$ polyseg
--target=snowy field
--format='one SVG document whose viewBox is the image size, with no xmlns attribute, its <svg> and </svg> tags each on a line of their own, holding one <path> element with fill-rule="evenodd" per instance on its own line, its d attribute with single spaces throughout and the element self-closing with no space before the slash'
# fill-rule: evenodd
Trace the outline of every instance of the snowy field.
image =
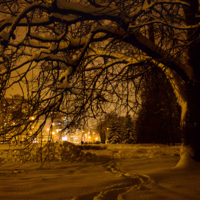
<svg viewBox="0 0 200 200">
<path fill-rule="evenodd" d="M 111 145 L 97 145 L 91 150 L 78 150 L 75 145 L 68 144 L 67 147 L 59 146 L 55 153 L 58 156 L 51 162 L 46 162 L 41 168 L 41 163 L 34 161 L 33 153 L 27 155 L 31 160 L 23 164 L 22 160 L 17 159 L 17 151 L 11 150 L 12 155 L 8 155 L 9 146 L 0 144 L 0 200 L 136 200 L 166 200 L 170 199 L 177 200 L 200 200 L 200 165 L 188 159 L 187 156 L 182 156 L 182 161 L 176 166 L 179 160 L 180 146 L 170 147 L 163 145 Z M 94 148 L 99 148 L 102 147 L 101 150 L 96 150 Z M 10 149 L 17 148 L 12 146 Z"/>
</svg>

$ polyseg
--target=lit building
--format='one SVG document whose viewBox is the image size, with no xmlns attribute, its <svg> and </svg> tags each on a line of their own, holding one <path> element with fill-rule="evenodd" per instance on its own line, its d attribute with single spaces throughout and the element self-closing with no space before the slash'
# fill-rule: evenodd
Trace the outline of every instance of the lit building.
<svg viewBox="0 0 200 200">
<path fill-rule="evenodd" d="M 53 118 L 53 122 L 52 120 L 51 122 L 49 118 L 49 127 L 45 128 L 48 130 L 44 130 L 45 135 L 50 135 L 52 140 L 55 142 L 66 140 L 68 140 L 68 135 L 69 131 L 68 127 L 67 129 L 65 128 L 69 123 L 69 119 L 66 117 L 62 115 L 64 114 L 58 113 L 54 113 L 52 117 Z"/>
<path fill-rule="evenodd" d="M 6 132 L 9 127 L 15 126 L 16 123 L 17 125 L 17 122 L 25 117 L 26 117 L 26 113 L 28 112 L 28 103 L 26 99 L 25 99 L 21 96 L 17 94 L 18 95 L 15 95 L 11 98 L 0 99 L 0 131 L 2 132 Z M 20 128 L 16 128 L 16 132 L 12 132 L 12 135 L 10 135 L 10 133 L 4 135 L 0 137 L 0 141 L 4 141 L 4 142 L 9 140 L 13 134 L 17 133 L 18 132 L 22 130 Z M 22 135 L 19 135 L 21 136 L 17 136 L 16 140 L 23 140 L 21 139 L 26 136 Z"/>
</svg>

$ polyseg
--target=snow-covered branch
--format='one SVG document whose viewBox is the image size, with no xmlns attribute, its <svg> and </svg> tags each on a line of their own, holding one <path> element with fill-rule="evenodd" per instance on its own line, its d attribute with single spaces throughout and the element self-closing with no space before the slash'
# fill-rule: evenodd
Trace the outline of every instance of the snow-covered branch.
<svg viewBox="0 0 200 200">
<path fill-rule="evenodd" d="M 157 5 L 168 5 L 172 4 L 177 5 L 185 6 L 189 7 L 191 5 L 185 1 L 173 0 L 174 1 L 167 0 L 169 1 L 161 1 L 153 2 L 149 4 L 147 4 L 144 0 L 145 4 L 144 2 L 142 7 L 138 7 L 135 12 L 134 16 L 134 20 L 135 19 L 139 16 L 146 12 L 148 12 L 152 9 Z"/>
<path fill-rule="evenodd" d="M 9 69 L 9 72 L 15 71 L 15 70 L 19 69 L 29 63 L 34 61 L 37 62 L 45 60 L 50 61 L 58 61 L 63 63 L 67 66 L 71 66 L 73 67 L 76 63 L 78 61 L 74 60 L 73 60 L 66 56 L 57 55 L 49 53 L 41 52 L 39 53 L 35 53 L 27 60 L 21 63 L 15 67 L 14 67 L 11 69 Z M 2 73 L 0 73 L 1 77 L 2 76 L 8 73 L 7 69 L 6 71 L 2 71 Z"/>
<path fill-rule="evenodd" d="M 194 25 L 188 25 L 188 26 L 184 24 L 182 25 L 178 24 L 180 25 L 177 24 L 177 25 L 163 21 L 163 20 L 156 19 L 156 20 L 149 21 L 144 23 L 136 24 L 132 25 L 130 22 L 129 26 L 129 30 L 132 31 L 133 31 L 139 28 L 150 25 L 155 24 L 160 24 L 164 26 L 170 27 L 174 29 L 181 30 L 188 30 L 197 29 L 200 25 L 200 23 L 198 23 Z"/>
<path fill-rule="evenodd" d="M 117 10 L 115 5 L 113 9 L 111 6 L 109 7 L 98 8 L 92 5 L 89 5 L 85 6 L 79 3 L 73 2 L 67 2 L 62 0 L 58 0 L 56 1 L 57 9 L 62 13 L 70 13 L 72 14 L 84 16 L 87 20 L 88 17 L 88 19 L 92 17 L 92 19 L 96 18 L 101 19 L 108 19 L 113 20 L 117 22 L 120 18 L 119 14 L 121 10 Z M 128 18 L 123 18 L 124 22 L 127 23 L 130 21 Z"/>
<path fill-rule="evenodd" d="M 143 45 L 146 49 L 147 47 L 146 51 L 144 48 L 144 50 L 148 55 L 153 57 L 154 59 L 157 58 L 162 58 L 161 62 L 164 62 L 164 58 L 165 60 L 167 57 L 167 61 L 171 64 L 166 66 L 168 67 L 175 71 L 186 81 L 189 79 L 193 79 L 194 77 L 194 73 L 192 68 L 182 63 L 181 60 L 173 55 L 171 55 L 153 42 L 149 39 L 143 35 L 140 32 L 136 31 L 135 30 L 133 34 L 135 38 L 139 43 L 139 45 Z M 136 40 L 131 41 L 130 39 L 130 41 L 134 46 L 134 41 Z M 125 39 L 126 41 L 128 40 L 126 39 Z M 166 65 L 165 62 L 164 65 Z"/>
<path fill-rule="evenodd" d="M 29 33 L 29 36 L 32 38 L 38 40 L 36 41 L 49 42 L 57 42 L 61 40 L 65 35 L 67 33 L 63 32 L 61 35 L 57 36 L 56 35 L 54 36 L 44 36 L 46 37 L 42 36 L 41 36 L 37 34 L 33 33 Z"/>
<path fill-rule="evenodd" d="M 38 17 L 38 19 L 36 18 L 31 20 L 31 22 L 29 24 L 32 26 L 47 25 L 52 23 L 51 18 L 52 17 L 46 16 L 44 17 L 39 19 Z M 10 18 L 7 18 L 1 21 L 0 26 L 0 31 L 1 31 L 5 28 L 11 26 L 13 22 L 13 17 L 8 17 Z M 22 26 L 26 27 L 28 25 L 27 20 L 28 19 L 23 18 L 18 22 L 17 26 L 19 27 Z"/>
<path fill-rule="evenodd" d="M 38 8 L 40 8 L 48 10 L 49 8 L 50 7 L 46 5 L 48 4 L 44 4 L 40 2 L 35 2 L 31 4 L 26 6 L 17 16 L 12 23 L 9 29 L 9 30 L 6 35 L 3 39 L 5 41 L 9 41 L 12 35 L 18 24 L 21 20 L 22 19 L 27 16 L 25 15 L 32 10 Z M 6 43 L 5 47 L 7 45 Z"/>
<path fill-rule="evenodd" d="M 141 44 L 142 46 L 143 44 L 143 51 L 149 55 L 149 56 L 154 58 L 155 59 L 162 58 L 162 63 L 166 57 L 167 59 L 168 57 L 168 61 L 171 61 L 171 63 L 168 67 L 180 74 L 184 80 L 187 80 L 188 78 L 193 79 L 194 76 L 192 68 L 189 67 L 182 63 L 180 59 L 171 55 L 163 49 L 157 45 L 138 31 L 135 30 L 128 33 L 123 29 L 121 27 L 119 28 L 115 27 L 101 26 L 97 26 L 94 30 L 96 31 L 110 33 L 117 36 L 123 36 L 123 41 L 131 44 L 134 46 L 142 48 Z"/>
<path fill-rule="evenodd" d="M 56 85 L 56 89 L 66 89 L 71 87 L 71 85 L 70 85 L 68 80 L 68 76 L 71 75 L 71 74 L 73 70 L 73 69 L 72 67 L 68 67 L 60 76 L 59 78 L 59 82 L 57 86 Z"/>
</svg>

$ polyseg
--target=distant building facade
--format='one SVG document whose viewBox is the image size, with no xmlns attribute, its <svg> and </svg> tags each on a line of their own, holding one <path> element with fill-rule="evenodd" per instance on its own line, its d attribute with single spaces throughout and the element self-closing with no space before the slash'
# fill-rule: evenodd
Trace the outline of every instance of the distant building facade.
<svg viewBox="0 0 200 200">
<path fill-rule="evenodd" d="M 16 133 L 13 132 L 11 136 L 10 133 L 6 133 L 7 130 L 12 126 L 14 127 L 17 122 L 21 119 L 25 118 L 27 116 L 28 110 L 28 103 L 26 99 L 25 99 L 20 95 L 17 94 L 12 97 L 13 98 L 9 98 L 1 99 L 0 102 L 0 140 L 1 142 L 5 142 L 9 140 L 12 135 Z M 19 135 L 18 137 L 20 137 Z M 16 130 L 17 132 L 17 129 Z"/>
</svg>

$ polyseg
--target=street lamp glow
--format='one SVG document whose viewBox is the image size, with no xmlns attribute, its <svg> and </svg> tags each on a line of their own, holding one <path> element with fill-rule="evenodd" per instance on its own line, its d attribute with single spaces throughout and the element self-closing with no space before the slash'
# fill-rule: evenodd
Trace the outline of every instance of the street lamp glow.
<svg viewBox="0 0 200 200">
<path fill-rule="evenodd" d="M 49 128 L 47 128 L 47 131 L 49 131 Z"/>
<path fill-rule="evenodd" d="M 55 133 L 56 132 L 52 132 L 53 136 Z"/>
<path fill-rule="evenodd" d="M 69 137 L 66 136 L 62 137 L 63 142 L 64 141 L 67 141 L 69 139 L 67 138 Z"/>
</svg>

